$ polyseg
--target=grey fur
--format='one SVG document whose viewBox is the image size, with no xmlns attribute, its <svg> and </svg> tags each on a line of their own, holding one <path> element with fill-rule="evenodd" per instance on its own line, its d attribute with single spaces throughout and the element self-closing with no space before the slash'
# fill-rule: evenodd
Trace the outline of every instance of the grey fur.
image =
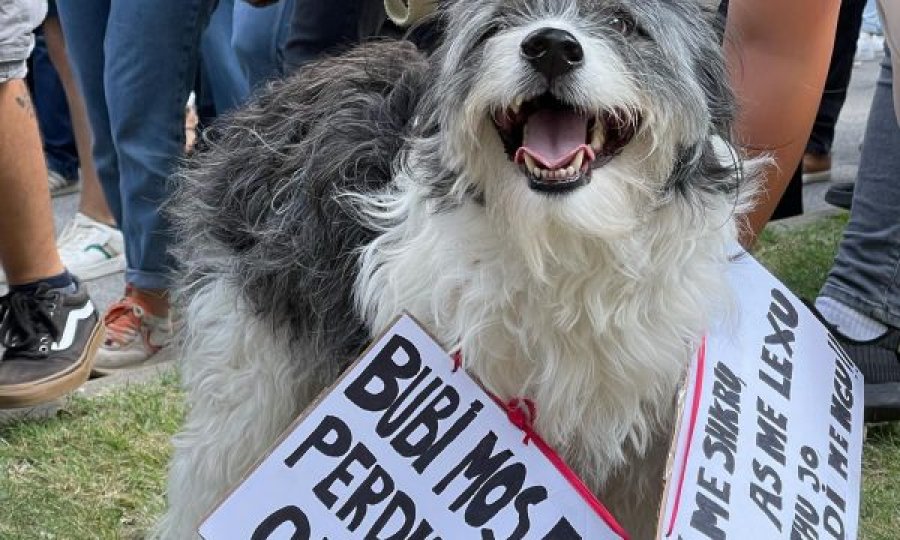
<svg viewBox="0 0 900 540">
<path fill-rule="evenodd" d="M 741 180 L 732 167 L 721 167 L 711 142 L 715 136 L 728 140 L 735 109 L 712 19 L 693 0 L 456 0 L 440 15 L 450 37 L 428 58 L 407 43 L 387 42 L 364 45 L 341 57 L 312 65 L 286 81 L 272 84 L 245 107 L 217 124 L 205 137 L 203 148 L 177 176 L 178 188 L 171 211 L 178 230 L 177 258 L 184 264 L 179 298 L 186 301 L 204 284 L 223 279 L 239 289 L 258 315 L 324 357 L 343 363 L 354 357 L 372 334 L 354 308 L 353 287 L 358 271 L 358 250 L 377 235 L 339 194 L 346 193 L 372 194 L 390 188 L 394 172 L 404 157 L 416 155 L 416 180 L 427 187 L 438 212 L 460 204 L 452 188 L 466 172 L 449 153 L 448 126 L 455 125 L 479 75 L 485 41 L 495 31 L 569 10 L 592 35 L 611 44 L 652 101 L 651 108 L 672 115 L 684 135 L 672 152 L 676 157 L 670 177 L 657 194 L 659 204 L 690 204 L 702 212 L 706 193 L 737 194 Z M 611 15 L 631 15 L 638 27 L 628 36 L 609 30 Z M 464 194 L 477 200 L 482 196 L 476 183 L 470 183 Z M 547 83 L 534 78 L 524 82 L 530 92 Z M 573 97 L 577 90 L 563 86 L 553 90 Z"/>
<path fill-rule="evenodd" d="M 349 284 L 356 272 L 355 250 L 373 236 L 334 195 L 346 190 L 368 192 L 383 188 L 391 179 L 392 161 L 403 144 L 427 64 L 413 45 L 401 41 L 367 45 L 340 58 L 316 63 L 287 81 L 273 83 L 250 103 L 207 131 L 200 150 L 175 179 L 178 185 L 171 210 L 178 233 L 176 257 L 183 265 L 180 298 L 187 301 L 193 291 L 210 281 L 224 279 L 242 291 L 259 316 L 289 330 L 295 339 L 314 340 L 318 348 L 334 352 L 333 358 L 350 359 L 369 336 L 353 308 Z"/>
</svg>

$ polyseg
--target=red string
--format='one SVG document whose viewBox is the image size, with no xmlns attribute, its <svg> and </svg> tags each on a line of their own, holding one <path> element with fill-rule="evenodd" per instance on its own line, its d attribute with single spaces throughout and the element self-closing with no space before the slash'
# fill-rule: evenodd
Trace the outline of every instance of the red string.
<svg viewBox="0 0 900 540">
<path fill-rule="evenodd" d="M 462 367 L 462 359 L 461 350 L 457 350 L 452 354 L 453 366 L 452 372 L 455 373 Z"/>
<path fill-rule="evenodd" d="M 505 408 L 510 422 L 525 433 L 523 440 L 523 444 L 528 444 L 534 432 L 533 427 L 537 414 L 536 407 L 533 401 L 527 398 L 514 398 L 505 404 Z"/>
</svg>

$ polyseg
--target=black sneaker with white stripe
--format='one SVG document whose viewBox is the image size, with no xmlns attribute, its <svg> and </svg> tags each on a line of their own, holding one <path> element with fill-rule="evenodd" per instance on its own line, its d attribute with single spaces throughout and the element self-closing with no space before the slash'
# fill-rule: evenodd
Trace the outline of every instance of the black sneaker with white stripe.
<svg viewBox="0 0 900 540">
<path fill-rule="evenodd" d="M 77 388 L 86 381 L 90 374 L 94 356 L 104 337 L 103 327 L 98 313 L 82 284 L 76 280 L 71 287 L 54 289 L 43 283 L 32 291 L 13 291 L 0 298 L 0 345 L 6 349 L 0 361 L 0 408 L 15 408 L 35 405 L 53 400 Z"/>
<path fill-rule="evenodd" d="M 886 333 L 874 339 L 862 341 L 852 339 L 841 333 L 840 329 L 826 320 L 812 302 L 805 302 L 810 309 L 829 330 L 864 376 L 864 398 L 865 418 L 867 422 L 883 422 L 900 420 L 900 328 L 889 327 Z"/>
<path fill-rule="evenodd" d="M 870 422 L 900 421 L 900 329 L 890 327 L 885 334 L 873 340 L 863 341 L 854 340 L 843 335 L 836 329 L 831 329 L 832 333 L 864 376 L 864 391 L 865 419 Z"/>
</svg>

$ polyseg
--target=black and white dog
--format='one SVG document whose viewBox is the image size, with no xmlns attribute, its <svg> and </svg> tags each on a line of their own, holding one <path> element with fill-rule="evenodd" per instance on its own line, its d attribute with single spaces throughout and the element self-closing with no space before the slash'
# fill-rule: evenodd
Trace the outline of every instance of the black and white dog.
<svg viewBox="0 0 900 540">
<path fill-rule="evenodd" d="M 731 160 L 725 166 L 713 147 L 729 133 L 734 107 L 716 31 L 696 0 L 456 0 L 445 3 L 446 36 L 436 52 L 427 57 L 404 41 L 370 44 L 313 65 L 291 79 L 273 85 L 209 135 L 208 147 L 182 173 L 174 213 L 180 230 L 185 328 L 182 371 L 190 410 L 183 430 L 176 438 L 168 486 L 169 508 L 156 533 L 167 540 L 193 537 L 199 521 L 301 411 L 401 310 L 408 310 L 448 346 L 461 345 L 467 370 L 501 398 L 529 397 L 538 405 L 536 428 L 638 539 L 653 535 L 678 383 L 706 326 L 730 301 L 725 272 L 739 216 L 753 192 Z"/>
</svg>

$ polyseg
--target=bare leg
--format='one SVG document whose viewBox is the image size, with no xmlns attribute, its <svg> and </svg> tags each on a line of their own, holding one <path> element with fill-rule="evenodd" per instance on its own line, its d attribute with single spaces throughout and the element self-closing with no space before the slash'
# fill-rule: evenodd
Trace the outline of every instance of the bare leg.
<svg viewBox="0 0 900 540">
<path fill-rule="evenodd" d="M 0 258 L 10 284 L 22 284 L 59 274 L 64 268 L 56 249 L 46 166 L 42 151 L 42 146 L 32 102 L 24 82 L 17 79 L 0 84 L 0 195 Z"/>
<path fill-rule="evenodd" d="M 101 188 L 93 160 L 91 148 L 92 137 L 84 103 L 67 57 L 61 26 L 58 17 L 50 17 L 44 21 L 43 28 L 50 57 L 64 88 L 74 130 L 78 155 L 81 167 L 82 187 L 79 212 L 97 221 L 112 226 L 116 225 Z"/>
</svg>

